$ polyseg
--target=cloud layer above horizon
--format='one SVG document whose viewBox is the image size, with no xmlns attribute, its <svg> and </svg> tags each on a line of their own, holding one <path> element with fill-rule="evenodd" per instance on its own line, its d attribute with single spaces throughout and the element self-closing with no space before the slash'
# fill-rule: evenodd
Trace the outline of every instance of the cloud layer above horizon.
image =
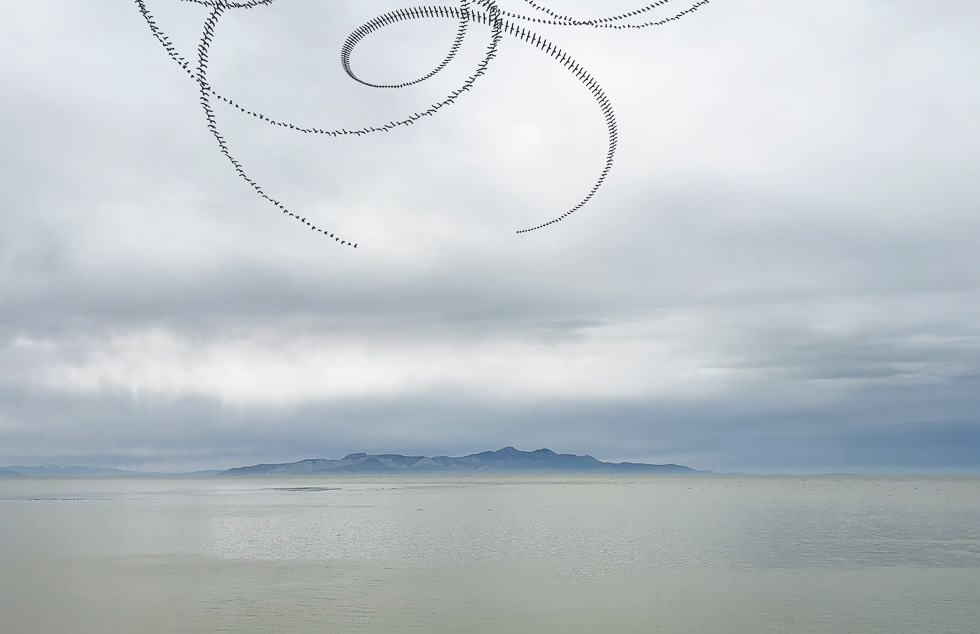
<svg viewBox="0 0 980 634">
<path fill-rule="evenodd" d="M 0 464 L 51 463 L 185 470 L 378 451 L 455 455 L 510 445 L 720 470 L 980 472 L 980 83 L 980 5 L 966 1 L 855 0 L 844 4 L 715 0 L 677 23 L 638 32 L 538 27 L 601 82 L 619 118 L 620 146 L 610 178 L 590 203 L 558 225 L 518 236 L 515 232 L 558 216 L 583 197 L 603 167 L 604 120 L 592 97 L 565 69 L 523 42 L 506 38 L 486 74 L 452 106 L 405 129 L 358 138 L 311 138 L 262 125 L 225 106 L 215 110 L 231 148 L 268 191 L 302 214 L 359 242 L 355 252 L 287 220 L 239 179 L 207 130 L 194 82 L 164 54 L 132 2 L 85 4 L 16 0 L 0 9 L 0 139 Z M 378 14 L 411 5 L 390 0 L 365 3 L 280 0 L 267 7 L 230 13 L 219 25 L 211 58 L 211 82 L 219 92 L 276 117 L 330 128 L 374 125 L 429 106 L 465 80 L 489 43 L 489 29 L 473 24 L 458 59 L 430 81 L 399 91 L 370 89 L 346 78 L 338 61 L 346 35 Z M 392 83 L 422 75 L 443 58 L 456 32 L 453 20 L 404 23 L 368 36 L 352 58 L 366 78 Z M 173 0 L 149 0 L 148 5 L 185 55 L 191 58 L 207 8 Z M 548 5 L 581 16 L 634 9 L 633 2 L 566 0 Z M 527 13 L 526 3 L 510 0 L 500 6 Z"/>
</svg>

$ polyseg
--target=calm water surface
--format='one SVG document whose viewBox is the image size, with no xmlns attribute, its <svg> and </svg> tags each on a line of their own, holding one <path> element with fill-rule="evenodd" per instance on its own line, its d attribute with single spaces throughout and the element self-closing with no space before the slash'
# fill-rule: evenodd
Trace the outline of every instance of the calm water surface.
<svg viewBox="0 0 980 634">
<path fill-rule="evenodd" d="M 335 478 L 58 480 L 0 479 L 0 633 L 185 632 L 828 632 L 979 632 L 980 625 L 980 478 L 653 476 L 642 477 L 548 476 L 380 476 Z"/>
</svg>

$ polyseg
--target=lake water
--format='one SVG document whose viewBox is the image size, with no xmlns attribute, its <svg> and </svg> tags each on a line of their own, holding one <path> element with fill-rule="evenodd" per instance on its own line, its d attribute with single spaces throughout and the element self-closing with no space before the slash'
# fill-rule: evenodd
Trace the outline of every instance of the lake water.
<svg viewBox="0 0 980 634">
<path fill-rule="evenodd" d="M 980 478 L 764 477 L 716 476 L 374 476 L 248 479 L 0 480 L 0 631 L 4 633 L 247 632 L 678 632 L 718 633 L 980 632 Z"/>
</svg>

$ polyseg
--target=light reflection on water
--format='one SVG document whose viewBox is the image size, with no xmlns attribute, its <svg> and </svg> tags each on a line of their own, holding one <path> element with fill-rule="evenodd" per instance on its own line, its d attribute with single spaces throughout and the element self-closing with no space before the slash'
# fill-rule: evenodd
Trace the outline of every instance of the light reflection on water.
<svg viewBox="0 0 980 634">
<path fill-rule="evenodd" d="M 668 600 L 671 588 L 696 587 L 695 595 L 670 600 L 692 609 L 665 631 L 680 631 L 699 622 L 704 631 L 780 631 L 791 617 L 796 631 L 825 631 L 828 622 L 851 631 L 856 618 L 873 630 L 886 623 L 892 632 L 915 625 L 951 632 L 980 612 L 980 478 L 935 478 L 670 476 L 626 477 L 569 476 L 424 477 L 363 476 L 351 478 L 128 480 L 2 480 L 0 489 L 0 589 L 31 588 L 33 601 L 46 595 L 67 606 L 60 581 L 75 574 L 97 582 L 87 589 L 89 605 L 109 605 L 124 596 L 191 592 L 191 609 L 176 629 L 241 631 L 246 622 L 233 606 L 244 600 L 266 625 L 281 606 L 298 600 L 319 616 L 309 623 L 393 631 L 451 623 L 477 631 L 492 631 L 501 618 L 530 618 L 546 631 L 585 609 L 574 593 L 604 598 L 579 619 L 619 614 L 625 631 L 642 631 L 648 605 Z M 62 616 L 69 622 L 89 613 L 96 632 L 118 619 L 144 623 L 163 622 L 159 609 L 129 596 L 126 610 L 114 615 L 69 608 Z M 307 616 L 287 615 L 289 631 L 302 631 Z M 23 629 L 26 615 L 20 610 L 5 618 Z M 865 601 L 877 606 L 873 613 L 857 610 L 863 590 Z M 346 597 L 338 604 L 315 600 L 338 592 Z M 447 593 L 455 597 L 453 607 L 436 600 Z M 4 627 L 5 609 L 0 606 L 0 631 L 19 631 Z M 764 598 L 790 593 L 769 605 Z M 227 589 L 215 598 L 214 583 Z M 925 596 L 930 600 L 909 612 Z"/>
</svg>

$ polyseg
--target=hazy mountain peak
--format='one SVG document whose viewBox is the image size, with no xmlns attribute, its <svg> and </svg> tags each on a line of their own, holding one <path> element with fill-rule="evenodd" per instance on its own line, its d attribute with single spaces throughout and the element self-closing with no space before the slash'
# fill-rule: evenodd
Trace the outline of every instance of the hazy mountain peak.
<svg viewBox="0 0 980 634">
<path fill-rule="evenodd" d="M 272 465 L 258 465 L 228 469 L 222 475 L 286 475 L 344 473 L 451 472 L 503 472 L 602 473 L 700 473 L 688 467 L 677 465 L 656 465 L 637 463 L 610 463 L 602 462 L 589 455 L 558 454 L 546 447 L 528 452 L 509 446 L 493 451 L 486 451 L 459 457 L 439 456 L 433 457 L 358 453 L 350 454 L 339 460 L 320 459 L 313 462 L 313 469 L 306 463 L 288 463 Z"/>
<path fill-rule="evenodd" d="M 459 457 L 441 456 L 407 456 L 399 454 L 370 454 L 362 452 L 348 454 L 342 459 L 311 458 L 291 463 L 259 464 L 220 471 L 199 471 L 188 475 L 200 477 L 214 475 L 315 475 L 335 473 L 397 473 L 401 472 L 446 473 L 487 472 L 592 473 L 703 473 L 685 466 L 671 464 L 659 465 L 636 463 L 610 463 L 602 462 L 589 455 L 559 454 L 547 448 L 525 451 L 509 446 L 493 451 L 486 451 Z M 144 473 L 108 468 L 80 466 L 10 466 L 0 468 L 0 476 L 53 477 L 105 477 L 182 475 L 178 474 Z"/>
</svg>

